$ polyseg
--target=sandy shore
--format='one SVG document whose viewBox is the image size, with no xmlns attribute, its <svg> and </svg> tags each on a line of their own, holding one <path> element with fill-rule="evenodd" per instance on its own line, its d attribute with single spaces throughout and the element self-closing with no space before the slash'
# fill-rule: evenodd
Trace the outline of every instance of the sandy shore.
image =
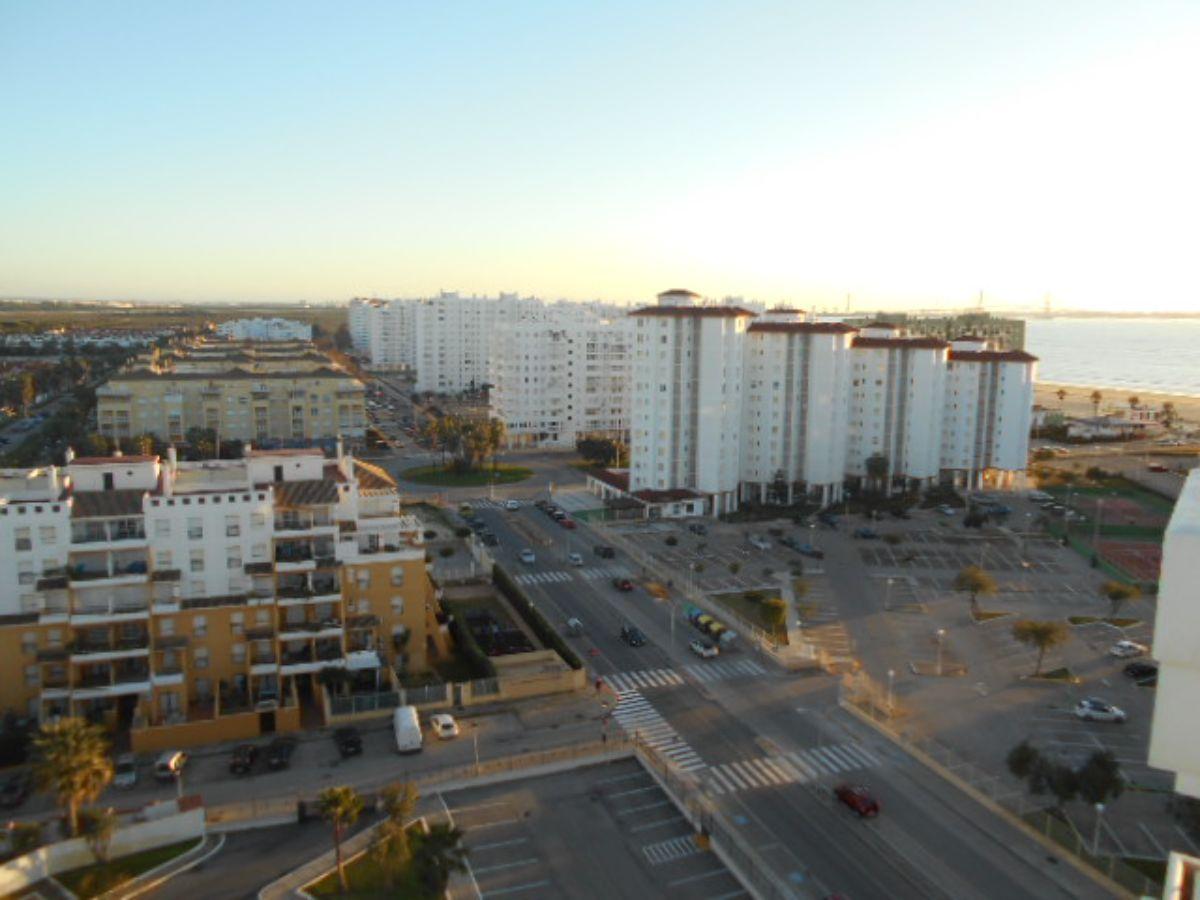
<svg viewBox="0 0 1200 900">
<path fill-rule="evenodd" d="M 1090 397 L 1093 390 L 1098 390 L 1102 396 L 1100 407 L 1101 414 L 1120 409 L 1128 409 L 1129 397 L 1137 395 L 1141 404 L 1160 409 L 1163 403 L 1168 401 L 1174 404 L 1182 422 L 1190 424 L 1200 423 L 1200 397 L 1115 389 L 1100 387 L 1095 388 L 1056 384 L 1048 382 L 1036 382 L 1035 387 L 1035 403 L 1053 410 L 1060 409 L 1069 416 L 1092 416 L 1093 407 Z M 1060 402 L 1056 392 L 1060 389 L 1066 391 L 1066 397 Z"/>
</svg>

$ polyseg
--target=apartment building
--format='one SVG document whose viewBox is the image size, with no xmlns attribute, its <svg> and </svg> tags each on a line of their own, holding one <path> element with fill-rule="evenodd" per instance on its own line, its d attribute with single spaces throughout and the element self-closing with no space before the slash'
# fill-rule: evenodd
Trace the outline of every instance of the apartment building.
<svg viewBox="0 0 1200 900">
<path fill-rule="evenodd" d="M 714 515 L 737 509 L 739 493 L 743 373 L 746 330 L 754 314 L 740 307 L 699 304 L 700 296 L 680 288 L 658 294 L 657 304 L 630 312 L 634 320 L 629 491 L 645 498 L 675 503 L 682 514 L 702 511 L 707 497 Z"/>
<path fill-rule="evenodd" d="M 503 293 L 497 297 L 461 296 L 455 292 L 444 292 L 437 297 L 420 301 L 415 308 L 415 357 L 416 373 L 415 390 L 439 393 L 456 393 L 478 389 L 490 381 L 492 340 L 501 327 L 538 315 L 544 307 L 540 300 Z"/>
<path fill-rule="evenodd" d="M 378 300 L 355 299 L 350 301 L 348 328 L 355 351 L 368 358 L 372 367 L 382 369 L 411 369 L 415 367 L 416 355 L 416 312 L 419 301 L 410 299 Z"/>
<path fill-rule="evenodd" d="M 1156 768 L 1175 772 L 1175 792 L 1200 799 L 1200 719 L 1196 714 L 1196 698 L 1200 692 L 1200 656 L 1197 652 L 1197 634 L 1200 630 L 1200 607 L 1196 602 L 1196 586 L 1200 577 L 1200 470 L 1193 470 L 1184 484 L 1164 536 L 1161 571 L 1156 606 L 1153 655 L 1159 664 L 1159 676 L 1150 737 L 1149 764 Z"/>
<path fill-rule="evenodd" d="M 357 378 L 326 364 L 316 368 L 252 371 L 236 367 L 219 371 L 155 371 L 144 367 L 120 373 L 96 390 L 99 433 L 111 438 L 127 438 L 149 433 L 167 441 L 181 442 L 191 427 L 214 429 L 222 439 L 258 442 L 332 440 L 338 436 L 359 437 L 365 433 L 365 387 Z"/>
<path fill-rule="evenodd" d="M 509 446 L 573 446 L 580 436 L 605 437 L 625 441 L 629 433 L 631 321 L 625 317 L 613 319 L 594 318 L 586 309 L 548 309 L 549 318 L 528 319 L 497 328 L 490 353 L 490 415 L 506 423 Z"/>
<path fill-rule="evenodd" d="M 276 317 L 259 317 L 225 321 L 217 325 L 215 330 L 217 334 L 227 339 L 243 341 L 312 341 L 312 325 L 308 323 Z"/>
<path fill-rule="evenodd" d="M 444 652 L 418 521 L 401 513 L 396 484 L 383 470 L 340 452 L 330 460 L 318 449 L 248 451 L 244 459 L 187 462 L 150 456 L 70 458 L 64 468 L 0 471 L 0 544 L 16 564 L 0 568 L 0 706 L 36 716 L 83 715 L 129 732 L 135 750 L 235 739 L 300 728 L 302 708 L 320 713 L 318 673 L 329 667 L 387 689 L 395 686 L 395 670 L 423 671 L 431 653 Z"/>
</svg>

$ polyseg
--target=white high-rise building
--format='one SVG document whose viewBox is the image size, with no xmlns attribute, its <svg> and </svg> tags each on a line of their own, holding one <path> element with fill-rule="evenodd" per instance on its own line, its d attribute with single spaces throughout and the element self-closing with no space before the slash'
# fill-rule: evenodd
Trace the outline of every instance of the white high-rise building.
<svg viewBox="0 0 1200 900">
<path fill-rule="evenodd" d="M 444 291 L 439 297 L 420 301 L 415 310 L 415 341 L 416 391 L 442 393 L 454 393 L 478 389 L 488 382 L 490 376 L 492 340 L 499 328 L 539 314 L 543 306 L 540 300 L 502 293 L 499 297 L 467 297 Z"/>
<path fill-rule="evenodd" d="M 217 324 L 216 333 L 225 338 L 238 341 L 312 341 L 312 325 L 309 323 L 276 317 L 272 318 L 255 318 L 231 320 Z"/>
<path fill-rule="evenodd" d="M 824 503 L 840 498 L 844 481 L 852 339 L 856 329 L 841 323 L 805 322 L 801 310 L 770 310 L 746 329 L 741 452 L 742 497 L 763 501 L 781 484 L 785 495 L 773 497 L 776 501 L 791 503 L 797 494 L 819 489 Z"/>
<path fill-rule="evenodd" d="M 687 499 L 689 495 L 711 497 L 713 514 L 736 510 L 738 502 L 742 415 L 743 364 L 746 329 L 754 314 L 735 306 L 698 305 L 699 295 L 682 289 L 659 293 L 657 305 L 634 310 L 633 403 L 631 410 L 631 463 L 628 490 L 649 497 Z"/>
<path fill-rule="evenodd" d="M 416 363 L 416 310 L 420 301 L 411 299 L 371 300 L 354 299 L 350 302 L 348 328 L 355 351 L 368 357 L 372 367 L 382 369 L 411 369 Z"/>
</svg>

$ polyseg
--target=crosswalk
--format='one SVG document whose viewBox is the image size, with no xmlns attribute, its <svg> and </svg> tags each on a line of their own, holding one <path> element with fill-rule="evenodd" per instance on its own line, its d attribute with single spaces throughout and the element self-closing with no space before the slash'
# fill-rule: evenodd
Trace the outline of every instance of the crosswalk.
<svg viewBox="0 0 1200 900">
<path fill-rule="evenodd" d="M 521 573 L 515 576 L 515 581 L 519 584 L 524 585 L 558 583 L 569 582 L 573 580 L 571 574 L 565 571 L 547 571 L 543 572 L 533 572 Z"/>
<path fill-rule="evenodd" d="M 741 677 L 747 677 L 767 674 L 765 668 L 754 660 L 748 658 L 738 660 L 714 660 L 706 663 L 689 665 L 684 666 L 685 671 L 694 678 L 699 681 L 707 683 Z"/>
<path fill-rule="evenodd" d="M 704 787 L 710 794 L 719 795 L 745 790 L 811 781 L 825 775 L 834 775 L 876 766 L 881 762 L 872 752 L 857 744 L 844 742 L 775 756 L 758 758 L 710 766 L 703 774 Z"/>
<path fill-rule="evenodd" d="M 617 691 L 617 702 L 613 715 L 627 735 L 654 750 L 682 771 L 691 771 L 704 768 L 706 764 L 701 758 L 678 734 L 674 729 L 636 689 Z"/>
<path fill-rule="evenodd" d="M 599 566 L 577 568 L 569 571 L 565 570 L 526 572 L 514 576 L 517 583 L 524 585 L 557 583 L 570 582 L 577 577 L 587 580 L 591 580 L 622 577 L 628 577 L 628 573 L 624 568 Z"/>
<path fill-rule="evenodd" d="M 649 865 L 656 866 L 682 859 L 703 852 L 692 834 L 678 837 L 646 845 L 641 848 Z"/>
<path fill-rule="evenodd" d="M 617 693 L 643 688 L 660 687 L 669 687 L 682 685 L 685 680 L 678 673 L 668 668 L 655 669 L 618 673 L 602 676 L 604 681 Z"/>
</svg>

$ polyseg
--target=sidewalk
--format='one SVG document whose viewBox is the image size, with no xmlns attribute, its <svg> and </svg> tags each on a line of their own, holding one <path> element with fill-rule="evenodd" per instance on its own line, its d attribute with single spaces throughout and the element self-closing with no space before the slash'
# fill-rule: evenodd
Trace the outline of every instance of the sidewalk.
<svg viewBox="0 0 1200 900">
<path fill-rule="evenodd" d="M 176 876 L 185 872 L 215 856 L 224 846 L 225 838 L 223 834 L 207 834 L 197 846 L 159 866 L 146 872 L 103 896 L 103 900 L 130 900 L 157 888 Z"/>
</svg>

